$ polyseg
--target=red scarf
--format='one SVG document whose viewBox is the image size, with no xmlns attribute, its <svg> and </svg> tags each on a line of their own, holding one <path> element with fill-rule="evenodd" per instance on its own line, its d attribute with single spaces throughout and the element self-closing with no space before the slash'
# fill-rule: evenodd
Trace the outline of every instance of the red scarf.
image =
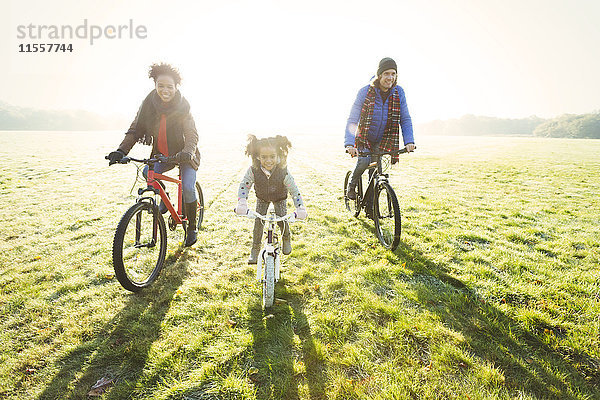
<svg viewBox="0 0 600 400">
<path fill-rule="evenodd" d="M 166 118 L 165 114 L 161 114 L 161 118 L 159 127 L 159 131 L 157 145 L 157 150 L 164 156 L 168 156 L 167 134 L 166 133 Z"/>
<path fill-rule="evenodd" d="M 399 151 L 400 119 L 400 100 L 398 91 L 393 88 L 389 99 L 388 106 L 388 115 L 387 122 L 379 148 L 383 152 Z M 371 150 L 370 142 L 368 140 L 368 134 L 373 117 L 374 104 L 378 95 L 374 87 L 370 85 L 365 100 L 362 107 L 356 135 L 355 140 L 355 147 L 359 148 L 365 148 Z M 397 161 L 399 157 L 397 154 L 392 156 L 392 160 Z"/>
</svg>

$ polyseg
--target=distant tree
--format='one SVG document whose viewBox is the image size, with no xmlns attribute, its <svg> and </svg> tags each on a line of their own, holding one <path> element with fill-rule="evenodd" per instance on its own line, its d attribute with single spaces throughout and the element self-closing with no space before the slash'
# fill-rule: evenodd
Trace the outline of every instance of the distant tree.
<svg viewBox="0 0 600 400">
<path fill-rule="evenodd" d="M 513 135 L 528 136 L 532 135 L 535 128 L 546 120 L 535 116 L 519 119 L 507 119 L 492 117 L 470 115 L 466 115 L 458 119 L 452 119 L 443 121 L 439 120 L 433 121 L 429 123 L 421 125 L 417 128 L 420 133 L 438 135 L 459 135 L 463 136 L 480 135 Z"/>
<path fill-rule="evenodd" d="M 600 111 L 594 113 L 577 115 L 571 114 L 565 114 L 539 125 L 534 131 L 534 136 L 549 137 L 580 138 L 591 138 L 600 139 Z"/>
<path fill-rule="evenodd" d="M 0 102 L 0 130 L 62 130 L 66 131 L 75 130 L 98 130 L 123 129 L 127 127 L 128 122 L 119 117 L 108 117 L 81 110 L 67 110 L 63 111 L 43 110 L 13 106 L 6 103 Z"/>
</svg>

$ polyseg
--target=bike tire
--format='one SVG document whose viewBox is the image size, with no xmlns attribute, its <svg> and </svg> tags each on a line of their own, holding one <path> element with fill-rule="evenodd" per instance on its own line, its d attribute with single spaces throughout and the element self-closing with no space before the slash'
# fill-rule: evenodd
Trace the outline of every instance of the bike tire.
<svg viewBox="0 0 600 400">
<path fill-rule="evenodd" d="M 136 292 L 150 285 L 158 276 L 163 266 L 166 257 L 167 243 L 167 233 L 163 215 L 158 211 L 158 207 L 148 202 L 138 202 L 127 210 L 118 224 L 113 241 L 113 265 L 116 277 L 122 286 L 129 291 Z M 156 243 L 152 246 L 153 232 L 156 228 Z M 139 244 L 149 240 L 145 247 Z"/>
<path fill-rule="evenodd" d="M 274 288 L 275 284 L 274 269 L 274 265 L 275 261 L 273 256 L 267 254 L 265 258 L 264 267 L 263 290 L 263 308 L 266 309 L 272 306 L 274 301 Z"/>
<path fill-rule="evenodd" d="M 399 206 L 396 194 L 391 186 L 388 182 L 380 182 L 377 186 L 375 193 L 374 204 L 374 219 L 377 237 L 384 247 L 392 251 L 396 249 L 400 241 L 401 229 L 401 218 Z"/>
<path fill-rule="evenodd" d="M 360 204 L 362 197 L 362 176 L 358 182 L 355 190 L 357 195 L 355 200 L 349 199 L 347 196 L 347 192 L 348 184 L 352 175 L 352 171 L 348 171 L 345 178 L 344 185 L 344 200 L 346 209 L 352 213 L 356 218 L 360 213 Z"/>
<path fill-rule="evenodd" d="M 197 224 L 196 229 L 199 230 L 203 221 L 204 213 L 204 202 L 203 193 L 200 185 L 197 181 L 196 184 L 196 192 L 198 200 L 197 201 L 198 206 L 197 211 Z"/>
</svg>

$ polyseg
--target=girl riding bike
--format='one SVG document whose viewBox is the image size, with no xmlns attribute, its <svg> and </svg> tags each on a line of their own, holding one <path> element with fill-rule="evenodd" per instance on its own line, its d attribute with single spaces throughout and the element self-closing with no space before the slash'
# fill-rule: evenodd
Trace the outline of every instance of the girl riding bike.
<svg viewBox="0 0 600 400">
<path fill-rule="evenodd" d="M 302 198 L 293 178 L 287 169 L 287 153 L 292 144 L 286 137 L 280 136 L 258 139 L 253 135 L 249 135 L 245 154 L 252 158 L 252 165 L 247 171 L 241 182 L 238 192 L 238 204 L 235 210 L 238 215 L 246 215 L 248 211 L 247 201 L 250 189 L 254 185 L 257 198 L 256 213 L 263 215 L 267 212 L 268 206 L 272 201 L 277 216 L 285 216 L 287 212 L 286 205 L 287 195 L 289 191 L 296 208 L 296 219 L 306 219 L 307 213 Z M 263 230 L 263 221 L 257 218 L 254 226 L 252 247 L 250 256 L 248 260 L 248 264 L 256 264 L 260 249 Z M 282 233 L 282 252 L 286 255 L 291 253 L 291 237 L 289 226 L 286 222 L 278 222 Z"/>
</svg>

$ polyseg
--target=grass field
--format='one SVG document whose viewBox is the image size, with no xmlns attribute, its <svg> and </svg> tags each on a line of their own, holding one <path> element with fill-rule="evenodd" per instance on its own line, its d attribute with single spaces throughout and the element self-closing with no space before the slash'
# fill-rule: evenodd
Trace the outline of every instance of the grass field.
<svg viewBox="0 0 600 400">
<path fill-rule="evenodd" d="M 108 167 L 103 157 L 120 141 L 120 134 L 105 132 L 88 133 L 0 132 L 0 353 L 0 399 L 85 399 L 95 382 L 104 377 L 115 380 L 103 399 L 600 399 L 600 141 L 526 138 L 420 137 L 418 152 L 404 157 L 390 172 L 403 212 L 402 244 L 393 254 L 378 245 L 370 219 L 351 217 L 342 206 L 342 181 L 353 162 L 341 152 L 339 135 L 296 137 L 289 165 L 308 205 L 309 219 L 293 225 L 293 253 L 283 259 L 282 280 L 276 288 L 277 303 L 269 313 L 262 312 L 259 286 L 247 262 L 253 222 L 233 215 L 237 184 L 249 162 L 243 158 L 244 137 L 218 137 L 202 141 L 203 162 L 199 175 L 207 206 L 199 243 L 187 250 L 171 239 L 167 266 L 154 286 L 135 295 L 123 290 L 114 277 L 111 258 L 112 237 L 119 218 L 131 204 L 136 168 L 130 164 Z M 145 155 L 149 149 L 139 145 L 135 153 Z"/>
</svg>

